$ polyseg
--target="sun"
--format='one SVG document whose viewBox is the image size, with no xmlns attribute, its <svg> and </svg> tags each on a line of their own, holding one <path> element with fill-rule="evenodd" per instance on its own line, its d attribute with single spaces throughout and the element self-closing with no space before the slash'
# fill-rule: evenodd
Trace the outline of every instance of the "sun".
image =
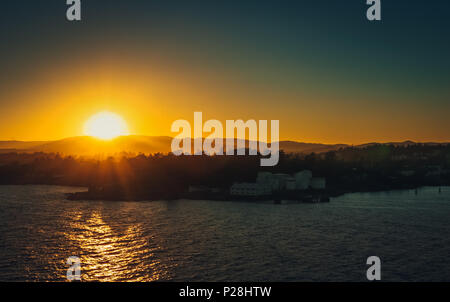
<svg viewBox="0 0 450 302">
<path fill-rule="evenodd" d="M 110 140 L 115 138 L 119 136 L 129 135 L 128 127 L 124 119 L 120 116 L 114 113 L 104 111 L 106 112 L 101 112 L 94 115 L 87 120 L 84 126 L 84 133 L 90 136 L 105 140 Z"/>
</svg>

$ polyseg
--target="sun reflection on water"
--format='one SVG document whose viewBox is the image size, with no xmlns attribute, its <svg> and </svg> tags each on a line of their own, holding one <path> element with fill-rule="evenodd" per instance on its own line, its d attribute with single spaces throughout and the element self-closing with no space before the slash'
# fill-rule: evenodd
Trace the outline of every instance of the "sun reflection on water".
<svg viewBox="0 0 450 302">
<path fill-rule="evenodd" d="M 162 278 L 167 279 L 168 271 L 155 254 L 162 248 L 156 244 L 152 248 L 143 233 L 143 229 L 142 224 L 132 224 L 120 229 L 114 229 L 104 221 L 100 211 L 95 211 L 86 219 L 80 212 L 76 215 L 72 216 L 72 229 L 78 231 L 65 234 L 67 238 L 80 248 L 81 252 L 82 280 L 85 281 L 156 281 Z"/>
</svg>

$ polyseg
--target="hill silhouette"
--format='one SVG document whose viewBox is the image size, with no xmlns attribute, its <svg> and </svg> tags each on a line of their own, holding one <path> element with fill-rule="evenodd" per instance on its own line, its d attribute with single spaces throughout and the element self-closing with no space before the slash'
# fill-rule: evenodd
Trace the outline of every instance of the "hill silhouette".
<svg viewBox="0 0 450 302">
<path fill-rule="evenodd" d="M 0 153 L 7 153 L 11 152 L 24 153 L 44 152 L 47 153 L 58 153 L 68 155 L 80 155 L 80 156 L 101 154 L 110 155 L 120 153 L 138 153 L 148 154 L 161 153 L 165 154 L 171 152 L 172 137 L 166 136 L 147 136 L 132 135 L 128 136 L 122 136 L 109 141 L 100 140 L 92 137 L 86 136 L 73 137 L 54 141 L 0 141 Z M 280 150 L 289 153 L 302 153 L 306 154 L 315 153 L 321 153 L 338 150 L 342 148 L 350 147 L 350 145 L 344 144 L 329 144 L 309 143 L 290 141 L 280 141 Z M 409 140 L 404 142 L 383 143 L 388 145 L 401 146 L 418 144 Z M 381 143 L 370 143 L 354 146 L 361 148 Z M 247 139 L 244 143 L 247 149 L 249 146 L 249 142 Z M 194 145 L 194 140 L 191 139 L 191 145 Z M 438 144 L 436 143 L 425 143 L 428 144 Z"/>
</svg>

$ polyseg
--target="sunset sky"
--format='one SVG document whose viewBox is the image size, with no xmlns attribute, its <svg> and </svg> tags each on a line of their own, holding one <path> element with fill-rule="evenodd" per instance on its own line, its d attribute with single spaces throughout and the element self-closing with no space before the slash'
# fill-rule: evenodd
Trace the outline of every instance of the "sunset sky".
<svg viewBox="0 0 450 302">
<path fill-rule="evenodd" d="M 7 0 L 0 4 L 0 140 L 50 140 L 82 135 L 85 122 L 98 112 L 109 111 L 118 114 L 127 122 L 130 134 L 176 136 L 170 130 L 171 123 L 178 119 L 193 120 L 194 111 L 202 111 L 205 119 L 217 119 L 223 122 L 228 119 L 280 120 L 280 139 L 324 143 L 354 143 L 400 141 L 409 139 L 417 141 L 450 141 L 450 2 L 445 0 L 423 1 L 394 0 L 382 1 L 382 22 L 369 22 L 366 18 L 366 0 L 334 1 L 219 1 L 164 1 L 82 0 L 82 22 L 67 22 L 65 0 Z"/>
</svg>

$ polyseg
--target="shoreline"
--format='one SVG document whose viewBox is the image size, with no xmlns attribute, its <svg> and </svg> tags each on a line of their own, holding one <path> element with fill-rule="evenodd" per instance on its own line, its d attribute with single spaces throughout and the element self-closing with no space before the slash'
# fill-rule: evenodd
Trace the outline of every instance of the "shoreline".
<svg viewBox="0 0 450 302">
<path fill-rule="evenodd" d="M 258 203 L 271 201 L 275 204 L 280 204 L 284 201 L 295 203 L 325 203 L 330 202 L 330 199 L 353 193 L 369 193 L 390 191 L 403 190 L 416 190 L 423 187 L 437 187 L 435 188 L 445 187 L 445 185 L 429 185 L 426 184 L 422 185 L 383 186 L 368 188 L 342 189 L 311 190 L 288 192 L 290 191 L 279 192 L 275 194 L 263 196 L 243 196 L 231 195 L 225 192 L 215 193 L 202 193 L 202 194 L 163 192 L 152 192 L 129 194 L 123 192 L 115 191 L 96 193 L 87 191 L 81 192 L 65 193 L 66 199 L 72 201 L 146 201 L 150 202 L 155 201 L 194 200 L 204 200 L 230 202 L 251 202 Z"/>
</svg>

